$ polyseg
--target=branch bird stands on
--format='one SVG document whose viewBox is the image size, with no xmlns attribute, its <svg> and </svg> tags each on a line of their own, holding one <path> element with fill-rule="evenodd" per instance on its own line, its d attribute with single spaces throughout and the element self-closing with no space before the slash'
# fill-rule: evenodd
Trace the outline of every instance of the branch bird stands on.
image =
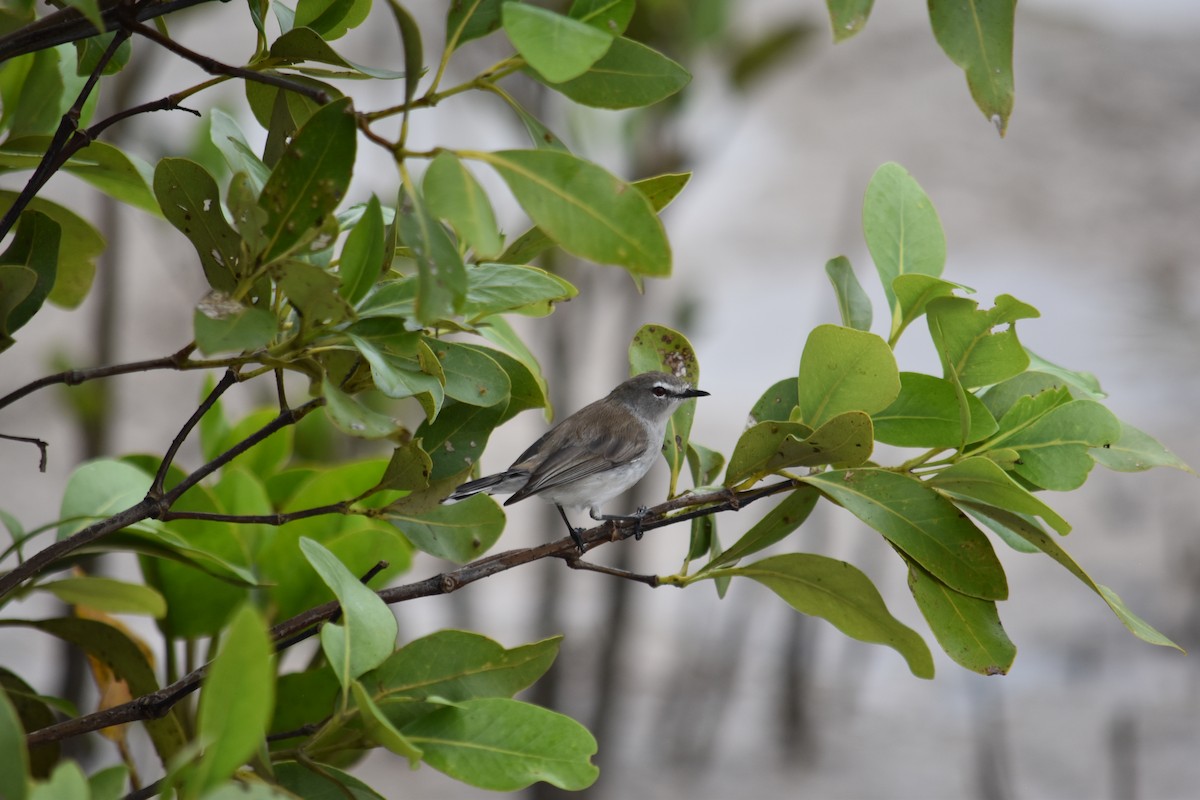
<svg viewBox="0 0 1200 800">
<path fill-rule="evenodd" d="M 641 521 L 647 510 L 642 506 L 632 515 L 602 515 L 600 506 L 631 488 L 644 477 L 659 455 L 669 418 L 686 399 L 709 395 L 676 375 L 656 371 L 640 374 L 618 385 L 605 397 L 586 406 L 557 424 L 523 452 L 507 470 L 462 484 L 443 502 L 455 502 L 479 493 L 513 495 L 503 504 L 507 506 L 535 494 L 556 506 L 580 552 L 585 550 L 580 528 L 573 527 L 564 508 L 587 509 L 592 519 L 632 522 L 636 525 L 635 538 L 641 539 Z"/>
</svg>

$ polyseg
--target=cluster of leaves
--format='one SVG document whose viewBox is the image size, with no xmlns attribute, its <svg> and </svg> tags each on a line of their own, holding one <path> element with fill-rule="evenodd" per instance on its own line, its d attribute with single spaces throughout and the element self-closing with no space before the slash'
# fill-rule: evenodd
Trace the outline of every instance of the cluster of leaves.
<svg viewBox="0 0 1200 800">
<path fill-rule="evenodd" d="M 1048 532 L 1066 535 L 1072 527 L 1035 493 L 1044 490 L 1069 491 L 1081 487 L 1095 463 L 1122 472 L 1161 466 L 1188 468 L 1153 437 L 1118 419 L 1099 401 L 1104 397 L 1093 375 L 1064 369 L 1030 352 L 1018 340 L 1016 322 L 1039 316 L 1037 309 L 1005 294 L 988 310 L 958 293 L 971 291 L 941 277 L 947 252 L 940 220 L 922 188 L 901 166 L 887 163 L 876 172 L 867 190 L 863 213 L 863 232 L 886 295 L 891 327 L 887 339 L 870 332 L 873 306 L 844 256 L 831 260 L 825 268 L 837 294 L 843 324 L 818 326 L 807 338 L 797 373 L 770 386 L 750 411 L 751 423 L 729 456 L 721 486 L 744 491 L 771 476 L 791 476 L 795 490 L 733 545 L 722 551 L 711 519 L 695 523 L 689 559 L 711 556 L 701 569 L 663 579 L 678 586 L 714 579 L 723 593 L 729 577 L 745 576 L 765 584 L 799 611 L 823 617 L 849 636 L 894 647 L 918 677 L 933 677 L 933 660 L 922 638 L 890 615 L 868 578 L 848 563 L 812 554 L 786 554 L 738 567 L 740 560 L 779 541 L 800 526 L 822 497 L 847 510 L 882 535 L 908 568 L 910 591 L 940 645 L 962 667 L 985 674 L 1006 674 L 1017 652 L 1001 625 L 996 603 L 1008 597 L 1007 579 L 985 529 L 1019 552 L 1047 554 L 1099 595 L 1133 634 L 1152 644 L 1177 646 L 1129 610 L 1113 590 L 1094 581 Z M 941 362 L 941 376 L 899 371 L 893 350 L 906 328 L 923 317 Z M 873 460 L 875 442 L 922 451 L 892 467 Z M 710 452 L 692 449 L 697 481 L 714 480 L 722 464 Z"/>
<path fill-rule="evenodd" d="M 523 562 L 481 558 L 504 530 L 504 512 L 486 495 L 446 507 L 437 502 L 470 473 L 494 429 L 524 410 L 548 410 L 546 378 L 507 316 L 543 316 L 578 293 L 568 281 L 531 263 L 552 247 L 627 271 L 635 281 L 671 274 L 671 250 L 658 214 L 684 188 L 688 175 L 666 174 L 629 182 L 575 153 L 516 100 L 503 81 L 532 79 L 578 104 L 611 110 L 648 107 L 680 91 L 690 76 L 669 57 L 627 36 L 635 0 L 575 0 L 564 13 L 517 2 L 457 0 L 449 5 L 439 60 L 429 66 L 422 33 L 403 5 L 387 0 L 403 56 L 402 71 L 358 65 L 330 44 L 367 19 L 371 1 L 249 2 L 257 49 L 240 68 L 205 60 L 141 20 L 204 0 L 132 4 L 71 0 L 32 29 L 32 1 L 0 10 L 0 60 L 0 84 L 0 171 L 36 170 L 25 192 L 0 192 L 0 211 L 15 234 L 0 260 L 0 351 L 46 302 L 75 306 L 87 293 L 104 240 L 85 219 L 35 194 L 51 173 L 64 170 L 129 206 L 162 216 L 191 243 L 210 290 L 193 311 L 194 341 L 170 358 L 103 370 L 103 376 L 152 368 L 227 370 L 163 456 L 134 455 L 83 464 L 70 477 L 56 522 L 30 532 L 1 512 L 17 566 L 0 576 L 0 601 L 44 591 L 76 607 L 69 618 L 0 621 L 63 639 L 86 653 L 103 696 L 101 711 L 88 716 L 0 668 L 0 764 L 0 796 L 110 799 L 136 778 L 134 760 L 88 777 L 58 753 L 59 738 L 99 730 L 123 747 L 127 721 L 143 721 L 166 775 L 155 789 L 190 797 L 377 794 L 343 769 L 377 746 L 477 786 L 510 791 L 539 780 L 576 790 L 595 781 L 595 740 L 575 721 L 513 698 L 551 666 L 556 639 L 508 649 L 477 634 L 447 630 L 396 648 L 396 618 L 366 581 L 388 581 L 409 570 L 414 550 L 493 571 Z M 762 582 L 800 612 L 823 617 L 850 636 L 895 647 L 918 676 L 932 675 L 932 659 L 922 637 L 893 618 L 867 577 L 845 562 L 800 552 L 740 563 L 795 531 L 823 496 L 879 530 L 909 566 L 913 595 L 943 648 L 970 670 L 1004 672 L 1015 653 L 995 613 L 1007 582 L 980 524 L 1017 549 L 1044 551 L 1095 590 L 1139 637 L 1170 644 L 1071 561 L 1046 528 L 1064 534 L 1069 527 L 1034 492 L 1077 488 L 1096 460 L 1114 470 L 1183 465 L 1154 440 L 1110 415 L 1092 377 L 1057 368 L 1024 350 L 1012 325 L 1038 312 L 1007 296 L 985 311 L 942 278 L 945 244 L 929 199 L 901 168 L 888 164 L 869 187 L 863 226 L 892 314 L 888 339 L 871 334 L 871 306 L 844 258 L 829 262 L 844 324 L 820 326 L 810 336 L 797 373 L 766 391 L 729 458 L 689 440 L 695 406 L 680 407 L 664 440 L 672 499 L 646 526 L 693 520 L 687 563 L 706 558 L 701 568 L 656 580 L 680 586 L 711 579 L 723 594 L 735 576 Z M 173 94 L 165 110 L 225 79 L 244 79 L 247 108 L 267 137 L 259 153 L 232 115 L 213 109 L 204 115 L 217 162 L 171 155 L 152 165 L 94 138 L 122 114 L 92 124 L 96 81 L 123 68 L 143 39 L 168 47 L 218 76 Z M 1011 104 L 1012 2 L 994 3 L 978 26 L 953 4 L 930 1 L 935 36 L 966 74 L 983 113 L 1006 122 Z M 500 98 L 530 134 L 528 150 L 409 149 L 409 117 L 472 91 Z M 630 345 L 631 370 L 665 369 L 699 383 L 698 362 L 686 337 L 648 324 Z M 396 196 L 346 204 L 360 142 L 385 148 L 397 164 Z M 785 493 L 781 502 L 728 549 L 718 543 L 714 495 L 752 500 Z M 891 350 L 908 326 L 924 317 L 943 364 L 942 376 L 900 373 Z M 228 419 L 219 399 L 233 384 L 260 376 L 275 376 L 280 408 Z M 450 61 L 461 47 L 488 36 L 512 45 L 507 56 L 466 82 L 444 87 Z M 530 230 L 505 238 L 474 169 L 493 169 L 532 222 Z M 304 457 L 310 442 L 335 432 L 391 447 L 391 456 L 344 463 Z M 63 572 L 87 554 L 137 553 L 142 584 Z M 364 111 L 340 81 L 398 80 L 402 103 Z M 320 648 L 306 670 L 278 675 L 274 653 L 319 630 Z M 157 620 L 167 658 L 160 674 L 148 645 L 111 614 L 142 614 Z M 829 1 L 836 39 L 861 29 L 872 3 Z M 871 462 L 875 441 L 923 451 L 894 467 Z M 283 392 L 285 372 L 304 376 L 314 399 L 294 408 Z M 185 470 L 174 455 L 196 428 L 203 464 Z M 55 543 L 27 556 L 33 536 L 54 531 Z M 58 25 L 57 46 L 22 49 Z M 388 140 L 373 126 L 399 119 L 399 135 Z M 214 642 L 212 661 L 200 667 L 196 644 Z M 336 610 L 311 618 L 315 604 L 337 600 Z M 685 469 L 696 492 L 678 494 Z M 200 686 L 195 707 L 180 700 Z"/>
</svg>

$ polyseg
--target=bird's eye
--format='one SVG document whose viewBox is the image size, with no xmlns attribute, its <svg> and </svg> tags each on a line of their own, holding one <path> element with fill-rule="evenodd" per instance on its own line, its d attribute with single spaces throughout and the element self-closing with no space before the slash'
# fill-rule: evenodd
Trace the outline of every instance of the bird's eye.
<svg viewBox="0 0 1200 800">
<path fill-rule="evenodd" d="M 664 387 L 660 386 L 653 386 L 652 392 L 655 396 L 661 398 L 667 395 L 667 391 Z"/>
</svg>

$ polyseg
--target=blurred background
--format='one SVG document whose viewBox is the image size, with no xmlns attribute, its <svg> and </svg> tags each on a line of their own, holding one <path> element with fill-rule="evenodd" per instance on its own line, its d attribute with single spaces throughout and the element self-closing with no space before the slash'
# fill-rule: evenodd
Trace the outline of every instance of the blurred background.
<svg viewBox="0 0 1200 800">
<path fill-rule="evenodd" d="M 1200 464 L 1200 431 L 1195 424 L 1200 362 L 1200 7 L 1192 3 L 1047 0 L 1019 4 L 1015 44 L 1016 106 L 1003 141 L 972 103 L 963 76 L 933 40 L 923 4 L 878 3 L 863 34 L 834 47 L 823 2 L 641 0 L 636 35 L 682 62 L 695 78 L 679 97 L 642 115 L 582 109 L 532 85 L 511 88 L 574 149 L 630 179 L 670 171 L 695 171 L 691 184 L 664 215 L 675 253 L 675 276 L 638 293 L 624 271 L 558 259 L 551 265 L 580 286 L 580 297 L 522 329 L 550 381 L 561 417 L 604 393 L 627 374 L 626 347 L 637 328 L 650 321 L 684 330 L 700 356 L 702 389 L 692 439 L 728 454 L 760 392 L 795 371 L 809 329 L 839 319 L 823 265 L 836 254 L 849 257 L 880 311 L 884 303 L 861 234 L 861 202 L 870 176 L 883 161 L 899 161 L 921 183 L 940 213 L 948 242 L 946 278 L 974 288 L 983 307 L 1004 292 L 1040 308 L 1043 318 L 1020 323 L 1021 341 L 1052 362 L 1098 373 L 1116 415 L 1156 436 L 1193 466 Z M 782 546 L 843 557 L 872 576 L 896 616 L 923 634 L 935 651 L 936 680 L 918 681 L 894 651 L 851 641 L 820 620 L 801 617 L 757 585 L 735 584 L 723 601 L 707 586 L 659 590 L 545 563 L 503 573 L 452 595 L 397 606 L 402 641 L 448 625 L 478 630 L 509 646 L 565 632 L 562 656 L 529 697 L 580 719 L 600 740 L 595 798 L 726 798 L 739 791 L 757 797 L 1185 800 L 1200 786 L 1200 672 L 1195 657 L 1148 645 L 1130 635 L 1099 599 L 1052 561 L 998 548 L 1014 597 L 999 612 L 1020 653 L 1009 676 L 987 678 L 963 671 L 940 653 L 906 589 L 906 571 L 881 539 L 848 514 L 822 508 Z M 92 295 L 78 312 L 47 308 L 26 327 L 0 373 L 0 393 L 61 368 L 160 357 L 190 340 L 191 308 L 204 291 L 190 244 L 159 220 L 123 213 L 63 177 L 50 194 L 104 225 L 111 244 Z M 1075 526 L 1064 544 L 1079 563 L 1183 648 L 1200 646 L 1200 546 L 1196 476 L 1170 470 L 1117 475 L 1098 468 L 1081 491 L 1044 498 Z M 0 505 L 30 528 L 54 518 L 66 476 L 85 457 L 162 449 L 199 396 L 201 376 L 168 374 L 119 377 L 83 404 L 76 388 L 4 409 L 2 429 L 51 441 L 50 470 L 37 475 L 35 453 L 6 445 L 0 458 Z M 469 97 L 415 117 L 411 146 L 527 147 L 525 133 L 498 100 Z M 252 52 L 240 3 L 199 8 L 172 25 L 172 33 L 196 49 L 233 62 Z M 106 101 L 113 108 L 161 96 L 200 79 L 201 74 L 143 46 Z M 361 764 L 365 780 L 395 797 L 472 798 L 480 793 L 384 753 Z M 596 560 L 641 572 L 674 573 L 686 549 L 686 526 L 676 526 L 596 552 Z M 2 631 L 0 662 L 29 674 L 28 664 L 44 665 L 38 690 L 56 695 L 73 682 L 91 691 L 54 643 Z M 157 115 L 116 135 L 148 161 L 203 134 L 189 115 Z M 362 63 L 395 66 L 400 60 L 386 7 L 337 48 Z M 554 510 L 527 502 L 512 508 L 501 548 L 528 545 L 562 533 Z M 482 468 L 500 469 L 546 428 L 544 419 L 525 413 L 492 438 Z M 376 147 L 351 200 L 394 194 L 394 170 Z M 464 49 L 458 75 L 464 79 L 502 56 L 503 40 L 493 36 Z M 897 351 L 902 370 L 937 370 L 915 329 Z M 442 40 L 443 3 L 413 3 L 430 51 Z M 732 543 L 765 510 L 758 506 L 718 518 L 721 540 Z M 663 499 L 665 469 L 657 468 L 627 507 Z M 499 208 L 505 230 L 524 230 L 519 210 Z M 365 108 L 396 102 L 347 87 Z M 27 602 L 9 609 L 22 617 L 54 610 Z M 411 577 L 425 577 L 443 566 L 423 557 Z M 498 179 L 478 172 L 495 198 L 507 197 Z M 239 390 L 245 408 L 270 396 Z M 565 794 L 537 785 L 529 797 Z"/>
</svg>

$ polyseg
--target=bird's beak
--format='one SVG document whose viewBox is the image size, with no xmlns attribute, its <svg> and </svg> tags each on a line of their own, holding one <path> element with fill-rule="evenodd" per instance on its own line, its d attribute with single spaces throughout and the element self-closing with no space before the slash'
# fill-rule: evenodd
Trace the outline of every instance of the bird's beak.
<svg viewBox="0 0 1200 800">
<path fill-rule="evenodd" d="M 693 388 L 691 388 L 682 392 L 679 396 L 685 398 L 709 396 L 709 392 Z"/>
</svg>

